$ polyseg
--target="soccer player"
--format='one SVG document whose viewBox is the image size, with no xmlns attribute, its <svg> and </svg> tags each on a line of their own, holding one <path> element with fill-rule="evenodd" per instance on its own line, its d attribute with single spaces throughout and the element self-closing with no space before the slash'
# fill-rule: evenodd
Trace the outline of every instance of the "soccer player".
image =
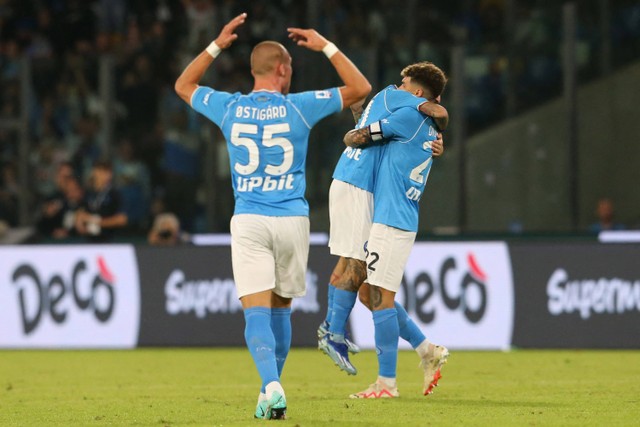
<svg viewBox="0 0 640 427">
<path fill-rule="evenodd" d="M 375 330 L 375 340 L 379 365 L 378 380 L 363 391 L 350 395 L 354 398 L 399 397 L 396 381 L 397 351 L 399 328 L 398 310 L 394 300 L 402 279 L 405 265 L 416 237 L 418 221 L 418 203 L 424 191 L 432 162 L 432 143 L 437 137 L 437 126 L 432 118 L 423 116 L 415 108 L 401 108 L 382 120 L 372 123 L 368 126 L 350 131 L 345 136 L 344 141 L 347 146 L 355 148 L 378 142 L 385 142 L 375 182 L 373 220 L 366 247 L 367 280 L 365 284 L 369 289 L 368 304 L 372 310 Z M 423 62 L 408 66 L 403 71 L 403 87 L 417 96 L 438 102 L 447 81 L 445 74 L 433 63 Z M 432 346 L 440 349 L 435 371 L 439 376 L 439 369 L 446 360 L 449 352 L 443 347 Z"/>
<path fill-rule="evenodd" d="M 286 413 L 286 400 L 280 377 L 290 347 L 291 331 L 290 315 L 292 298 L 305 295 L 305 275 L 309 246 L 308 204 L 304 197 L 305 187 L 305 164 L 309 132 L 317 122 L 367 96 L 372 86 L 350 60 L 331 43 L 312 29 L 288 28 L 289 36 L 299 45 L 314 51 L 322 51 L 329 59 L 345 86 L 320 91 L 289 94 L 292 71 L 292 58 L 282 44 L 271 41 L 262 42 L 255 46 L 251 54 L 251 71 L 254 78 L 254 90 L 247 95 L 226 93 L 197 85 L 207 69 L 222 49 L 228 48 L 237 37 L 235 30 L 244 23 L 247 15 L 243 13 L 229 22 L 214 41 L 188 65 L 176 82 L 175 89 L 181 98 L 220 127 L 226 139 L 230 158 L 235 202 L 234 215 L 231 220 L 232 250 L 232 263 L 236 288 L 244 311 L 246 342 L 262 381 L 255 417 L 269 419 L 283 419 Z"/>
<path fill-rule="evenodd" d="M 343 153 L 335 169 L 329 197 L 331 228 L 329 245 L 332 254 L 340 257 L 331 277 L 331 281 L 329 285 L 327 317 L 318 329 L 319 346 L 338 366 L 349 374 L 356 374 L 357 370 L 349 360 L 348 352 L 357 353 L 359 348 L 345 336 L 347 319 L 354 305 L 358 289 L 366 279 L 365 253 L 364 249 L 371 225 L 373 210 L 373 191 L 376 169 L 382 153 L 382 144 L 375 144 L 365 149 L 353 149 L 348 146 Z M 392 111 L 404 107 L 416 108 L 435 119 L 443 130 L 447 127 L 448 115 L 446 109 L 436 103 L 428 103 L 426 99 L 414 95 L 402 86 L 398 88 L 392 85 L 377 93 L 364 110 L 361 103 L 354 104 L 351 109 L 357 123 L 355 128 L 361 128 L 388 116 Z M 420 330 L 410 318 L 402 306 L 398 304 L 402 325 L 403 338 L 411 343 L 425 361 L 428 342 L 422 343 L 425 339 Z M 438 139 L 433 144 L 434 155 L 440 155 L 443 149 L 442 140 Z M 432 381 L 433 372 L 424 372 L 429 381 L 425 385 L 425 390 Z"/>
<path fill-rule="evenodd" d="M 327 353 L 340 368 L 352 374 L 357 372 L 347 357 L 354 346 L 344 335 L 347 319 L 355 303 L 356 293 L 366 276 L 365 254 L 364 249 L 370 228 L 373 211 L 372 192 L 375 176 L 375 166 L 379 161 L 382 148 L 381 144 L 374 144 L 363 150 L 346 149 L 337 166 L 330 195 L 331 235 L 330 239 L 331 253 L 341 256 L 334 270 L 329 288 L 329 306 L 327 318 L 319 328 L 319 347 Z M 435 119 L 440 129 L 446 128 L 448 117 L 446 111 L 436 103 L 429 103 L 409 92 L 410 87 L 403 83 L 399 91 L 391 86 L 377 94 L 367 107 L 356 129 L 361 128 L 389 115 L 395 107 L 409 106 L 418 108 Z M 409 342 L 419 355 L 424 371 L 424 395 L 430 394 L 440 376 L 439 368 L 446 360 L 446 349 L 429 343 L 401 305 L 396 303 L 401 337 Z M 432 148 L 435 156 L 440 155 L 443 149 L 442 142 L 439 138 L 433 142 Z M 360 292 L 360 298 L 368 307 L 368 292 Z M 344 202 L 353 199 L 361 202 L 349 205 Z M 407 66 L 403 75 L 412 68 Z"/>
</svg>

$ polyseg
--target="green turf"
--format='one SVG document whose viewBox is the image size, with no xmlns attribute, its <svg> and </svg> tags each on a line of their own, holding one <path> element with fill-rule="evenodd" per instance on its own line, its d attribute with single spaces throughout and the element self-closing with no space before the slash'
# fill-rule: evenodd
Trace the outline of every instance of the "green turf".
<svg viewBox="0 0 640 427">
<path fill-rule="evenodd" d="M 0 425 L 68 426 L 147 425 L 153 426 L 196 425 L 238 425 L 257 426 L 266 423 L 283 423 L 289 426 L 356 426 L 529 425 L 637 425 L 640 421 L 640 351 L 533 351 L 493 352 L 453 352 L 444 369 L 440 387 L 429 397 L 422 396 L 422 378 L 415 352 L 400 352 L 398 378 L 402 398 L 383 400 L 349 400 L 348 394 L 364 388 L 376 377 L 376 358 L 372 351 L 351 358 L 360 373 L 352 378 L 337 370 L 323 354 L 314 349 L 296 349 L 291 352 L 283 378 L 289 408 L 287 421 L 252 420 L 260 382 L 247 351 L 242 349 L 144 349 L 132 351 L 0 351 Z"/>
</svg>

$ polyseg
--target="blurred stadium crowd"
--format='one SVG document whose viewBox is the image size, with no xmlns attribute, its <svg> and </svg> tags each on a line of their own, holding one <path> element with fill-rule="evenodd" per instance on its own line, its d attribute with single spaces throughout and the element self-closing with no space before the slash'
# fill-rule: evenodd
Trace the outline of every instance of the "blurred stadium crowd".
<svg viewBox="0 0 640 427">
<path fill-rule="evenodd" d="M 129 219 L 125 234 L 145 236 L 155 216 L 163 212 L 174 212 L 185 231 L 226 231 L 228 216 L 212 224 L 205 221 L 204 191 L 206 174 L 222 172 L 207 170 L 202 161 L 206 144 L 214 138 L 209 128 L 178 99 L 172 87 L 187 58 L 193 57 L 215 38 L 222 24 L 243 10 L 250 16 L 233 48 L 216 60 L 211 83 L 221 90 L 250 92 L 249 51 L 255 43 L 269 38 L 286 44 L 286 26 L 313 26 L 347 52 L 373 52 L 375 61 L 371 78 L 375 90 L 397 81 L 400 68 L 409 63 L 426 58 L 447 67 L 450 47 L 463 43 L 472 60 L 466 64 L 467 133 L 478 131 L 505 117 L 506 87 L 505 79 L 507 40 L 515 60 L 515 112 L 522 111 L 560 92 L 562 79 L 558 41 L 562 34 L 556 2 L 549 1 L 515 1 L 514 33 L 505 34 L 505 0 L 487 0 L 435 3 L 427 8 L 414 1 L 399 3 L 389 0 L 331 0 L 321 1 L 268 0 L 0 0 L 0 120 L 19 116 L 21 57 L 29 58 L 33 77 L 29 101 L 30 188 L 21 188 L 17 176 L 17 139 L 15 130 L 0 127 L 0 220 L 11 226 L 18 225 L 17 194 L 29 192 L 32 219 L 45 238 L 73 236 L 73 227 L 56 235 L 46 219 L 47 202 L 58 196 L 67 210 L 82 203 L 83 193 L 90 191 L 89 183 L 94 163 L 108 154 L 122 209 Z M 629 62 L 637 54 L 640 41 L 640 2 L 617 0 L 611 2 L 611 34 L 613 67 Z M 578 66 L 581 82 L 599 75 L 596 51 L 602 41 L 596 0 L 580 2 Z M 101 141 L 100 57 L 109 53 L 114 61 L 115 122 L 111 141 Z M 314 89 L 319 85 L 300 79 L 294 73 L 294 90 Z M 326 188 L 314 189 L 323 180 L 310 180 L 310 192 L 326 201 Z M 334 163 L 317 162 L 324 176 L 330 176 Z M 218 192 L 231 204 L 229 184 Z M 70 165 L 72 173 L 62 180 L 62 165 Z M 346 120 L 343 127 L 334 130 L 338 139 L 350 125 Z M 113 147 L 104 154 L 104 146 Z"/>
</svg>

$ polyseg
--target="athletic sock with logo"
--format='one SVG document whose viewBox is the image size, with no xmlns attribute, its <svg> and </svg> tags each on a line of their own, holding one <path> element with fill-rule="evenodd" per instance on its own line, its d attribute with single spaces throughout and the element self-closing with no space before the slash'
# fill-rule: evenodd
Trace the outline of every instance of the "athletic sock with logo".
<svg viewBox="0 0 640 427">
<path fill-rule="evenodd" d="M 291 323 L 290 319 L 291 315 L 291 308 L 271 308 L 271 327 L 275 340 L 275 354 L 278 372 L 278 376 L 280 377 L 291 345 Z"/>
<path fill-rule="evenodd" d="M 271 328 L 271 309 L 266 307 L 251 307 L 244 310 L 245 323 L 245 337 L 246 343 L 262 381 L 262 386 L 261 390 L 264 390 L 265 386 L 273 381 L 279 382 L 278 371 L 275 354 L 275 348 L 276 344 L 273 332 Z"/>
<path fill-rule="evenodd" d="M 357 293 L 336 288 L 334 292 L 333 300 L 333 309 L 332 320 L 329 327 L 329 330 L 333 339 L 343 340 L 345 333 L 347 320 L 355 304 Z"/>
<path fill-rule="evenodd" d="M 396 308 L 382 309 L 384 310 L 373 311 L 373 317 L 375 329 L 375 339 L 376 349 L 379 365 L 379 376 L 389 378 L 396 378 L 396 372 L 398 351 L 399 329 Z"/>
<path fill-rule="evenodd" d="M 327 324 L 331 325 L 333 310 L 334 294 L 336 289 L 330 282 L 328 285 L 328 293 L 327 312 L 325 320 Z"/>
<path fill-rule="evenodd" d="M 420 344 L 425 341 L 426 337 L 415 323 L 409 316 L 404 307 L 396 301 L 395 303 L 395 307 L 397 314 L 399 329 L 399 336 L 403 339 L 410 343 L 413 349 L 417 349 Z"/>
</svg>

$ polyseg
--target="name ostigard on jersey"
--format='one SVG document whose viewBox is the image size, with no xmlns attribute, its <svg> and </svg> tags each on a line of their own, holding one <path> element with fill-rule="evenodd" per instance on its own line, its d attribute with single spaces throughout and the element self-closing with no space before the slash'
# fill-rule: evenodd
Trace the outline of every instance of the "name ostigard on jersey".
<svg viewBox="0 0 640 427">
<path fill-rule="evenodd" d="M 257 120 L 268 120 L 281 118 L 285 118 L 287 115 L 287 111 L 286 107 L 281 105 L 282 106 L 270 106 L 266 108 L 258 108 L 246 106 L 239 106 L 236 108 L 235 115 L 236 118 L 241 118 Z"/>
</svg>

